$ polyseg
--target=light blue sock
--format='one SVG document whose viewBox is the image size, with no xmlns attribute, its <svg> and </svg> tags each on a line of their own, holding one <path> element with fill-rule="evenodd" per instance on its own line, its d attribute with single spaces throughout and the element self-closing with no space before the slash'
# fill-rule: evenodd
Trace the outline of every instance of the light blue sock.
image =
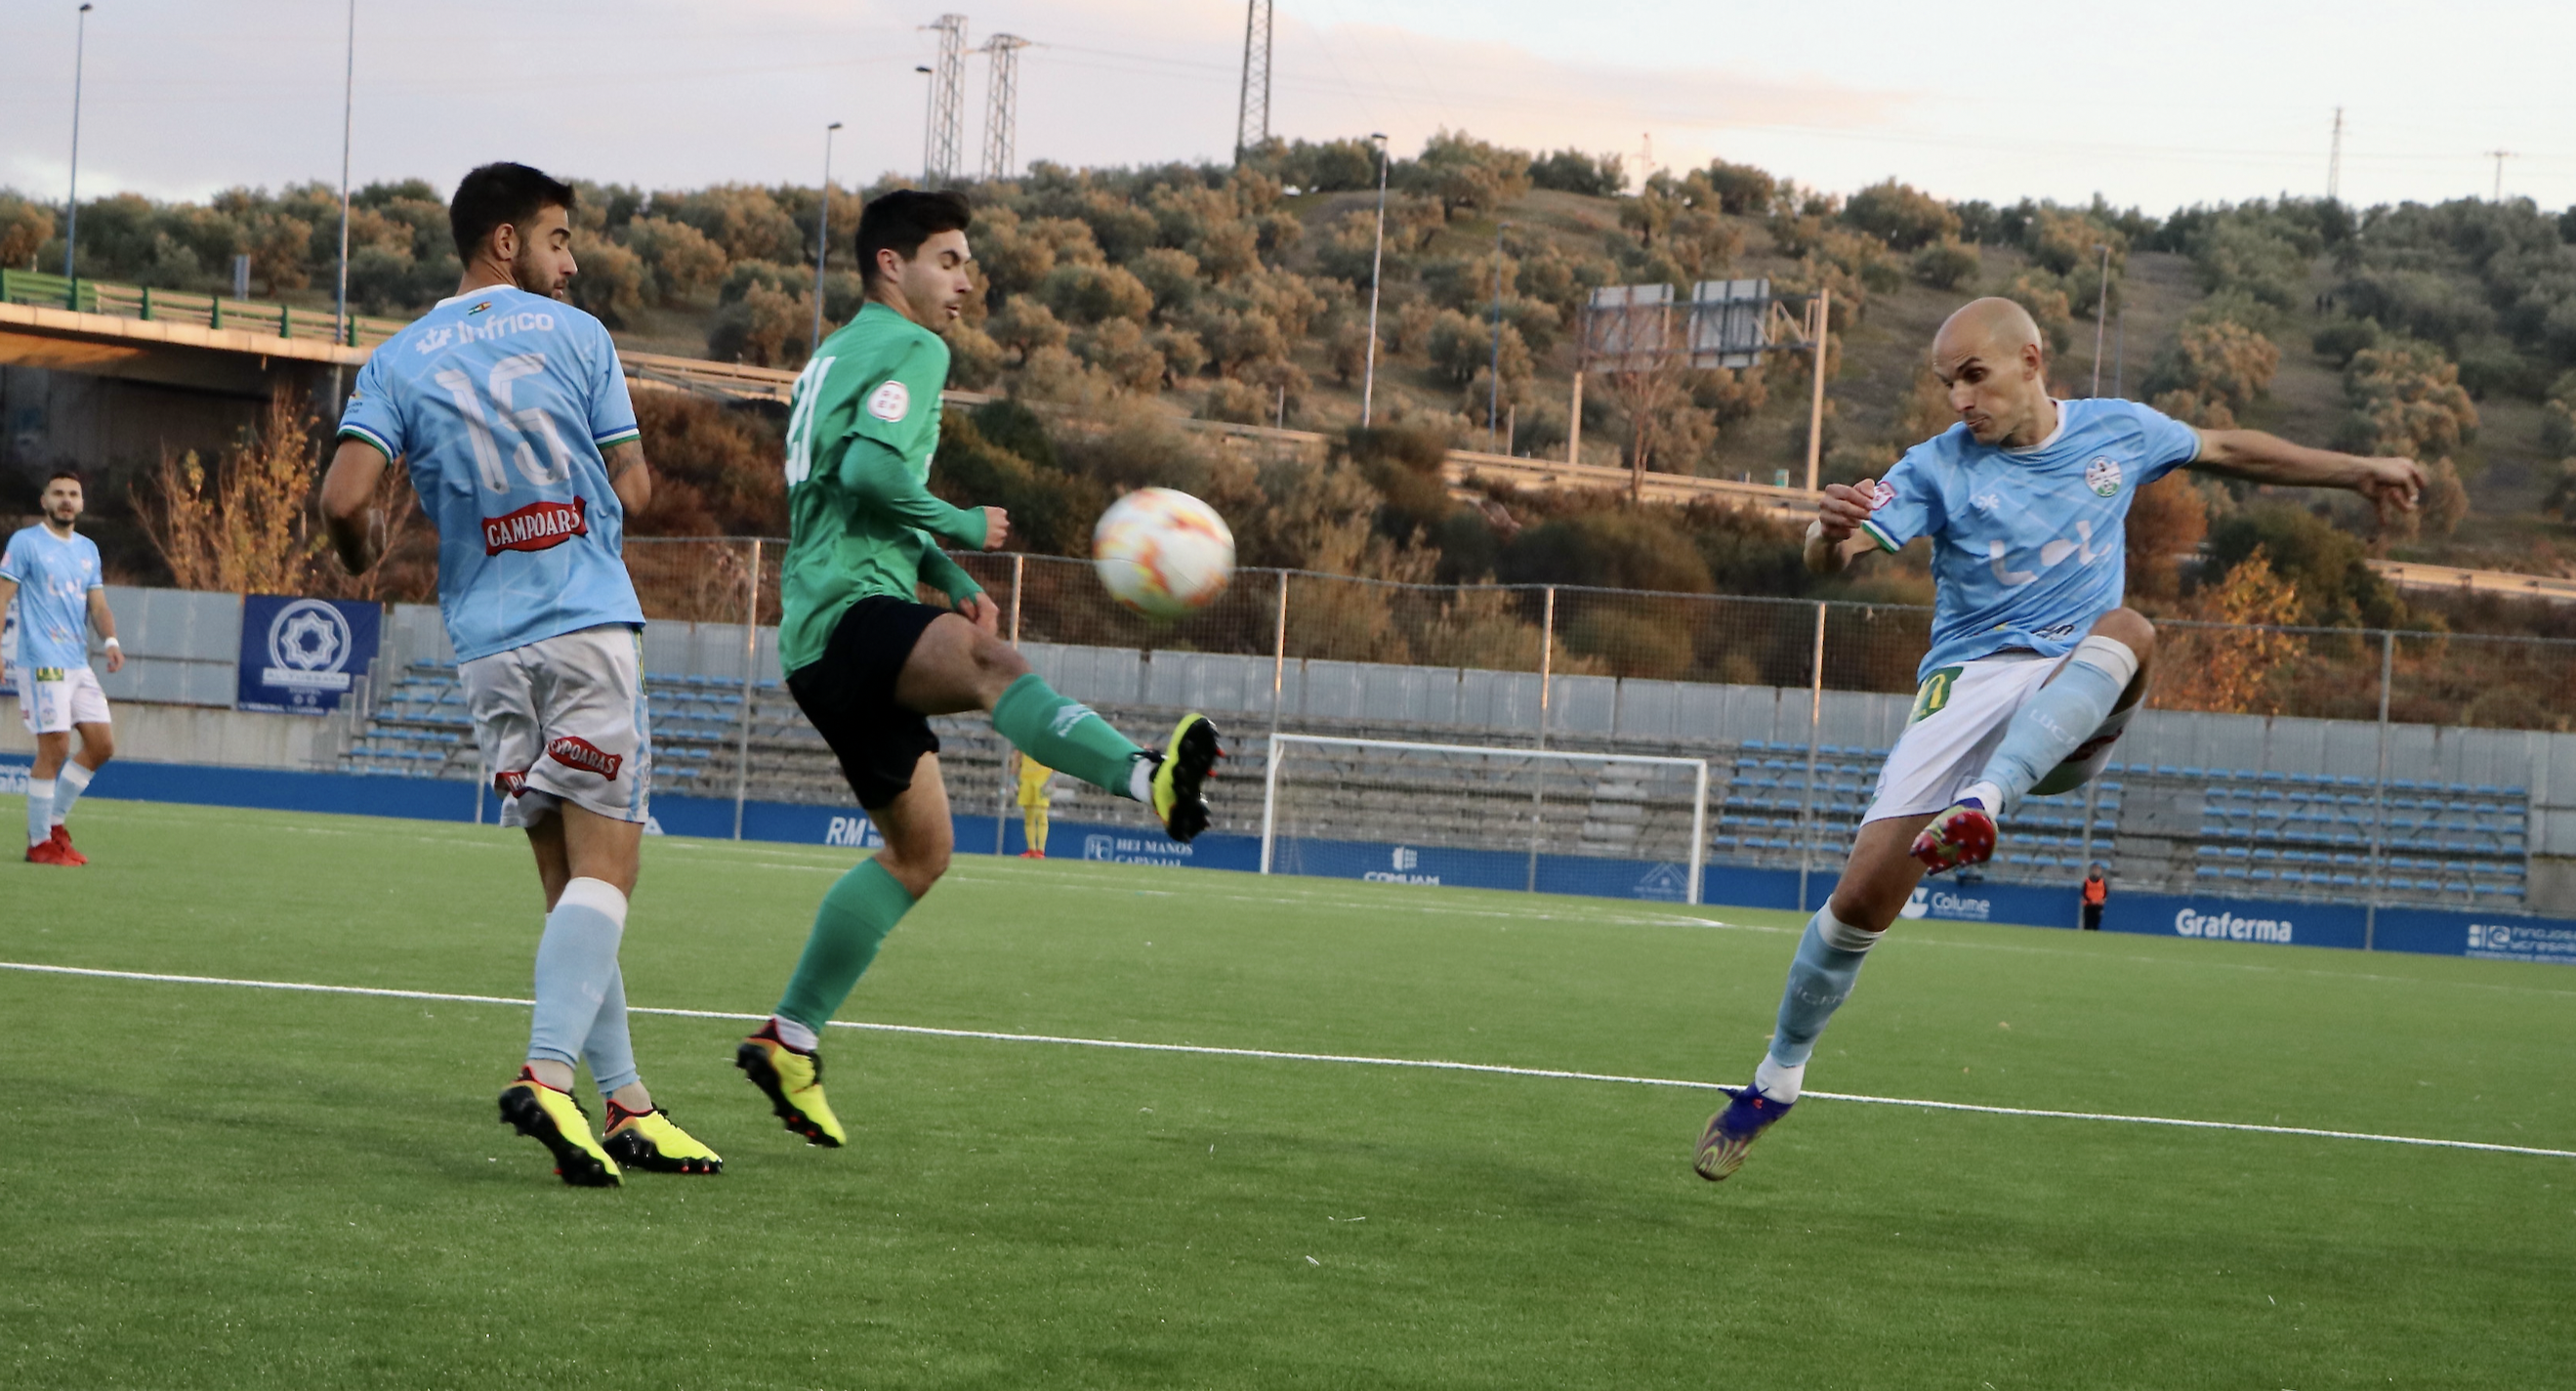
<svg viewBox="0 0 2576 1391">
<path fill-rule="evenodd" d="M 28 843 L 31 848 L 50 839 L 52 806 L 56 790 L 56 779 L 36 779 L 31 777 L 27 784 L 27 809 Z"/>
<path fill-rule="evenodd" d="M 593 1029 L 609 991 L 619 980 L 617 955 L 626 909 L 625 896 L 613 886 L 595 879 L 575 878 L 568 883 L 547 919 L 536 957 L 533 1021 L 527 1058 L 574 1066 Z"/>
<path fill-rule="evenodd" d="M 2025 794 L 2102 726 L 2138 670 L 2137 656 L 2125 645 L 2109 638 L 2090 635 L 2081 642 L 2058 673 L 2023 705 L 2009 723 L 2004 737 L 1980 775 L 1979 782 L 1993 786 L 2002 796 L 1988 811 L 2000 813 L 2019 803 Z"/>
<path fill-rule="evenodd" d="M 67 762 L 57 776 L 50 820 L 57 825 L 66 821 L 75 803 L 91 784 L 95 772 L 75 762 Z"/>
<path fill-rule="evenodd" d="M 1788 1071 L 1786 1097 L 1770 1077 L 1758 1077 L 1759 1084 L 1777 1100 L 1794 1101 L 1798 1077 L 1828 1021 L 1850 994 L 1865 956 L 1880 934 L 1846 924 L 1834 917 L 1828 904 L 1811 917 L 1790 968 L 1767 1057 L 1766 1072 Z"/>
<path fill-rule="evenodd" d="M 614 970 L 581 1053 L 603 1098 L 640 1079 L 632 1049 L 621 970 Z"/>
</svg>

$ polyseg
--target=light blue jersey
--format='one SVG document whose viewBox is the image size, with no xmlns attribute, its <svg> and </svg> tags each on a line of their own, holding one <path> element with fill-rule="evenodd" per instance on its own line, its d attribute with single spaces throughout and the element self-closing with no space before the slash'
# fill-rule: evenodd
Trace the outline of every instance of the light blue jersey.
<svg viewBox="0 0 2576 1391">
<path fill-rule="evenodd" d="M 1978 444 L 1963 422 L 1908 451 L 1882 480 L 1886 492 L 1862 530 L 1891 553 L 1919 536 L 1934 540 L 1935 611 L 1930 648 L 1918 671 L 1920 681 L 1936 670 L 2013 648 L 2055 657 L 2072 650 L 2099 616 L 2122 603 L 2125 585 L 2125 519 L 2137 489 L 2199 456 L 2197 431 L 2142 404 L 2116 398 L 2059 401 L 2059 427 L 2046 441 L 2022 450 Z"/>
<path fill-rule="evenodd" d="M 443 302 L 375 350 L 360 374 L 337 433 L 406 460 L 414 487 L 440 535 L 439 593 L 443 618 L 458 659 L 465 662 L 585 628 L 645 621 L 622 556 L 622 506 L 607 477 L 603 451 L 640 433 L 613 342 L 597 319 L 567 304 L 510 287 L 489 287 Z"/>
<path fill-rule="evenodd" d="M 68 538 L 55 537 L 44 525 L 33 525 L 12 534 L 0 559 L 0 575 L 19 585 L 12 606 L 17 650 L 13 663 L 31 670 L 68 670 L 88 668 L 87 603 L 90 592 L 104 587 L 100 553 L 92 540 L 76 532 Z"/>
</svg>

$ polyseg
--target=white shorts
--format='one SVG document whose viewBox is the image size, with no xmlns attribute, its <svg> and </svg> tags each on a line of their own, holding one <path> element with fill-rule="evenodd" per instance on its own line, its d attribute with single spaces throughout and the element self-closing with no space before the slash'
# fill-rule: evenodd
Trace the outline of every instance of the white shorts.
<svg viewBox="0 0 2576 1391">
<path fill-rule="evenodd" d="M 93 669 L 86 666 L 68 669 L 12 667 L 17 678 L 22 719 L 30 734 L 68 733 L 78 724 L 103 724 L 111 722 L 108 704 Z"/>
<path fill-rule="evenodd" d="M 606 818 L 639 823 L 647 821 L 651 758 L 646 703 L 640 676 L 640 635 L 628 626 L 610 625 L 560 635 L 461 664 L 460 673 L 482 758 L 503 798 L 500 825 L 525 827 L 542 821 L 560 801 L 570 801 Z"/>
<path fill-rule="evenodd" d="M 2013 652 L 1936 670 L 1920 686 L 1909 723 L 1891 751 L 1863 822 L 1936 813 L 1948 807 L 1980 774 L 2004 736 L 2011 719 L 2065 659 Z M 2144 683 L 2138 682 L 2095 732 L 2031 790 L 2037 796 L 2066 791 L 2092 780 L 2108 760 L 2110 750 L 2143 701 Z"/>
</svg>

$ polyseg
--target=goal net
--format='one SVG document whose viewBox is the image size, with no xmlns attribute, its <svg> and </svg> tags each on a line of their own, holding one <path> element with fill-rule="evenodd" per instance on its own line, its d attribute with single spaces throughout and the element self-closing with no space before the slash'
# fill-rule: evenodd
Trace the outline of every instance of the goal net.
<svg viewBox="0 0 2576 1391">
<path fill-rule="evenodd" d="M 1708 764 L 1700 759 L 1274 734 L 1265 778 L 1261 841 L 1261 872 L 1699 903 L 1708 833 Z"/>
</svg>

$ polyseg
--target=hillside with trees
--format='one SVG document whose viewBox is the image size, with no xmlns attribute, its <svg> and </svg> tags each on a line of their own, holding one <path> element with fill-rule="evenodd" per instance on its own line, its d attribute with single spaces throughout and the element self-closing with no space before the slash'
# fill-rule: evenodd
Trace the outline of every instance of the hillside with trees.
<svg viewBox="0 0 2576 1391">
<path fill-rule="evenodd" d="M 938 482 L 955 496 L 1010 505 L 1031 548 L 1079 552 L 1092 517 L 1119 488 L 1160 481 L 1207 495 L 1235 522 L 1246 560 L 1398 579 L 1537 581 L 1716 592 L 1927 598 L 1919 560 L 1820 584 L 1797 566 L 1792 532 L 1732 508 L 1636 506 L 1590 494 L 1451 496 L 1436 471 L 1447 446 L 1564 456 L 1579 306 L 1596 286 L 1760 276 L 1783 297 L 1833 291 L 1823 474 L 1836 481 L 1872 474 L 1950 419 L 1922 355 L 1939 319 L 1970 294 L 2003 293 L 2028 306 L 2050 336 L 2060 394 L 2119 391 L 2206 426 L 2236 423 L 2426 460 L 2436 484 L 2416 517 L 2374 518 L 2354 503 L 2179 479 L 2149 490 L 2133 519 L 2132 580 L 2141 602 L 2166 614 L 2219 614 L 2231 572 L 2253 557 L 2294 590 L 2300 622 L 2529 627 L 2545 616 L 2400 599 L 2359 563 L 2370 553 L 2567 574 L 2576 470 L 2576 215 L 2483 200 L 2368 209 L 2306 199 L 2184 209 L 2165 217 L 2094 205 L 1947 203 L 1893 179 L 1842 197 L 1725 160 L 1632 183 L 1616 156 L 1518 151 L 1446 131 L 1389 166 L 1373 430 L 1360 431 L 1378 171 L 1364 142 L 1275 142 L 1240 165 L 1076 170 L 1040 163 L 1019 179 L 972 186 L 980 295 L 951 337 L 954 385 L 1002 398 L 952 418 Z M 631 348 L 793 368 L 810 351 L 816 189 L 733 185 L 677 192 L 581 184 L 574 294 Z M 215 289 L 246 254 L 255 293 L 325 305 L 336 259 L 337 197 L 311 184 L 168 205 L 122 194 L 83 204 L 80 273 L 177 289 Z M 1584 460 L 1767 482 L 1804 460 L 1807 360 L 1785 353 L 1751 369 L 1695 371 L 1635 415 L 1609 390 L 1583 398 Z M 651 394 L 638 400 L 666 486 L 639 534 L 778 533 L 774 417 Z M 458 274 L 439 190 L 414 180 L 360 189 L 352 202 L 351 296 L 362 312 L 402 315 L 447 293 Z M 866 198 L 906 180 L 832 195 L 834 238 L 821 289 L 826 330 L 855 313 L 862 293 L 846 236 Z M 53 209 L 0 193 L 0 263 L 52 264 L 62 252 Z M 1325 461 L 1182 429 L 1189 417 L 1323 431 L 1335 442 Z"/>
</svg>

